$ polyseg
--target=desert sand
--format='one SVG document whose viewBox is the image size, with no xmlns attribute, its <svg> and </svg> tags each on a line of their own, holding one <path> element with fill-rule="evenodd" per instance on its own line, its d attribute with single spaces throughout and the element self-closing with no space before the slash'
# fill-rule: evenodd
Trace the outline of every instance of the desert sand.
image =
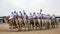
<svg viewBox="0 0 60 34">
<path fill-rule="evenodd" d="M 7 24 L 0 24 L 0 34 L 60 34 L 60 27 L 51 29 L 46 30 L 42 30 L 30 31 L 26 31 L 22 32 L 24 31 L 20 32 L 16 32 L 9 29 L 9 25 Z"/>
</svg>

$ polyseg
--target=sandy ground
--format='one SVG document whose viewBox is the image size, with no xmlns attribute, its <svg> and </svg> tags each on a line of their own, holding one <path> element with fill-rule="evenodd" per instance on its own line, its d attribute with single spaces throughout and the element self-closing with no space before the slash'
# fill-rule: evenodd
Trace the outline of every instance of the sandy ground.
<svg viewBox="0 0 60 34">
<path fill-rule="evenodd" d="M 60 27 L 58 28 L 51 29 L 47 30 L 41 30 L 31 31 L 19 32 L 11 32 L 13 31 L 9 29 L 9 25 L 7 24 L 0 24 L 0 34 L 60 34 Z"/>
</svg>

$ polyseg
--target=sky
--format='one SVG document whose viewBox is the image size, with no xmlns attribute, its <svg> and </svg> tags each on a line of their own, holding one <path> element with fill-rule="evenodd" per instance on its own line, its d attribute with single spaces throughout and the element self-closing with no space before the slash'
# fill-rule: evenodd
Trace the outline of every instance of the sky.
<svg viewBox="0 0 60 34">
<path fill-rule="evenodd" d="M 42 9 L 42 13 L 47 14 L 52 14 L 50 15 L 54 14 L 60 16 L 60 0 L 0 0 L 0 16 L 7 16 L 11 14 L 11 12 L 16 11 L 18 12 L 21 11 L 23 12 L 24 9 L 26 13 L 29 14 L 31 11 L 31 13 L 36 12 L 36 13 L 40 12 L 40 9 Z"/>
</svg>

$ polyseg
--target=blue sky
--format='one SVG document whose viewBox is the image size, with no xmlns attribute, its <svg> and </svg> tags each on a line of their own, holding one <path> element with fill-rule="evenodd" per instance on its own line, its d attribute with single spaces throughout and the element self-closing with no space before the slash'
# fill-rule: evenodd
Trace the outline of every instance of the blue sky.
<svg viewBox="0 0 60 34">
<path fill-rule="evenodd" d="M 33 12 L 37 12 L 35 13 L 39 12 L 40 8 L 41 9 L 44 11 L 41 13 L 47 14 L 51 14 L 60 15 L 60 0 L 0 0 L 0 16 L 2 16 L 7 15 L 5 16 L 10 15 L 10 13 L 14 11 L 15 10 L 18 12 L 24 10 L 25 10 L 27 14 L 31 12 L 32 13 Z"/>
</svg>

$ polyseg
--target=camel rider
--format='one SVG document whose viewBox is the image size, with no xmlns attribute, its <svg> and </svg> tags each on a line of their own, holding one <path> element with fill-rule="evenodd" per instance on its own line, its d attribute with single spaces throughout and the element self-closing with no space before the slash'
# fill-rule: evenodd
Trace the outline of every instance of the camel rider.
<svg viewBox="0 0 60 34">
<path fill-rule="evenodd" d="M 34 28 L 38 27 L 37 26 L 37 16 L 35 12 L 34 11 L 33 16 Z"/>
<path fill-rule="evenodd" d="M 24 10 L 23 11 L 23 18 L 25 29 L 26 31 L 27 24 L 28 26 L 27 19 L 28 17 Z"/>
<path fill-rule="evenodd" d="M 20 28 L 20 32 L 21 30 L 22 26 L 21 28 L 22 24 L 22 14 L 20 10 L 18 14 L 19 15 L 18 18 Z"/>
<path fill-rule="evenodd" d="M 37 13 L 37 17 L 38 21 L 39 29 L 41 29 L 41 26 L 40 28 L 41 24 L 41 14 L 39 13 Z"/>
<path fill-rule="evenodd" d="M 13 29 L 14 25 L 13 27 L 14 21 L 14 15 L 12 11 L 11 14 L 9 18 L 10 29 Z"/>
<path fill-rule="evenodd" d="M 19 32 L 20 29 L 18 23 L 18 14 L 15 10 L 13 14 L 14 14 L 14 19 L 16 23 L 16 25 L 18 29 Z"/>
<path fill-rule="evenodd" d="M 46 17 L 45 24 L 45 28 L 48 29 L 50 28 L 51 22 L 50 18 L 51 18 L 49 14 L 47 14 Z"/>
<path fill-rule="evenodd" d="M 51 24 L 53 29 L 55 26 L 55 15 L 53 13 L 52 18 L 52 23 Z"/>
</svg>

